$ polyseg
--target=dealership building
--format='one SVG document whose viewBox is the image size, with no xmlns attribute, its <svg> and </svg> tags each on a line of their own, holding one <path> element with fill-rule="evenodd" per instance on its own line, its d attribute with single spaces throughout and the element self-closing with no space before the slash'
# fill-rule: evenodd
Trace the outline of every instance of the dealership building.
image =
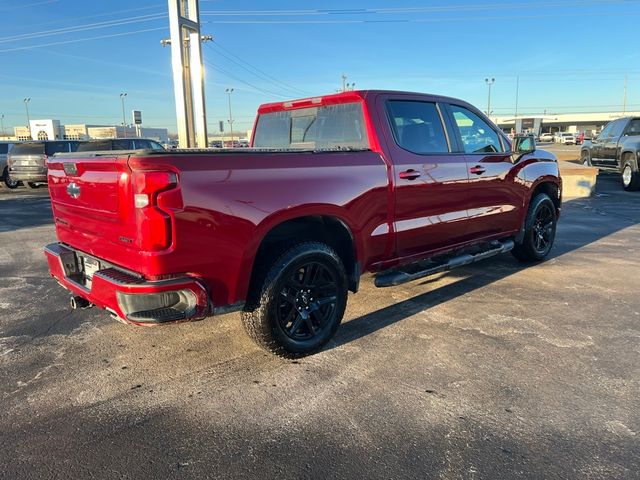
<svg viewBox="0 0 640 480">
<path fill-rule="evenodd" d="M 519 133 L 533 133 L 537 135 L 544 133 L 566 132 L 573 133 L 583 132 L 588 136 L 592 136 L 600 132 L 607 123 L 618 118 L 629 116 L 636 116 L 640 117 L 640 112 L 619 112 L 583 113 L 570 113 L 554 114 L 510 116 L 491 116 L 491 119 L 503 130 L 508 133 L 513 131 Z"/>
<path fill-rule="evenodd" d="M 115 138 L 128 138 L 139 137 L 151 139 L 164 143 L 168 143 L 168 130 L 164 128 L 149 128 L 138 125 L 128 126 L 113 126 L 80 124 L 62 125 L 59 120 L 51 119 L 43 119 L 39 120 L 30 120 L 29 127 L 23 126 L 14 127 L 14 136 L 15 140 L 81 140 Z"/>
</svg>

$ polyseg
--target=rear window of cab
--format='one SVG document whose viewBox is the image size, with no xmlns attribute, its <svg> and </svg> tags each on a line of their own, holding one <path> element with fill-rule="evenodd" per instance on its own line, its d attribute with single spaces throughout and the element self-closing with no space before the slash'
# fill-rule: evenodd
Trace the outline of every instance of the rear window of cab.
<svg viewBox="0 0 640 480">
<path fill-rule="evenodd" d="M 296 109 L 260 114 L 256 126 L 253 143 L 254 148 L 289 149 L 337 150 L 342 149 L 369 149 L 369 142 L 366 132 L 362 104 L 358 102 Z"/>
</svg>

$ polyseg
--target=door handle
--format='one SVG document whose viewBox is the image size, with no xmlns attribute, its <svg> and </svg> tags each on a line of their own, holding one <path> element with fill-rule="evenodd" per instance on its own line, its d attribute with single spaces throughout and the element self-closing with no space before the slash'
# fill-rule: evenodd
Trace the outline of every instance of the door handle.
<svg viewBox="0 0 640 480">
<path fill-rule="evenodd" d="M 420 172 L 417 171 L 413 169 L 409 169 L 407 170 L 399 173 L 399 178 L 402 179 L 412 180 L 416 179 L 421 176 Z"/>
<path fill-rule="evenodd" d="M 469 171 L 470 173 L 478 175 L 485 173 L 485 168 L 479 165 L 477 165 L 475 166 L 470 168 Z"/>
</svg>

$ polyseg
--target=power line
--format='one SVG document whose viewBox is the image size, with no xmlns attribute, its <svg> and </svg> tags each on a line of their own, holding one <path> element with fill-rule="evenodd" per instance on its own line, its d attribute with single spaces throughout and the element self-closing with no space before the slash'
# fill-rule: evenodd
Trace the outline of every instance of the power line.
<svg viewBox="0 0 640 480">
<path fill-rule="evenodd" d="M 46 44 L 31 45 L 27 46 L 10 48 L 6 49 L 1 49 L 0 53 L 32 49 L 58 45 L 68 44 L 108 38 L 131 35 L 153 31 L 157 31 L 162 30 L 166 31 L 169 27 L 165 26 L 166 27 L 161 27 L 137 30 L 133 31 L 123 32 L 106 35 L 97 36 L 85 38 L 62 41 L 46 43 Z"/>
<path fill-rule="evenodd" d="M 211 68 L 218 71 L 223 74 L 232 79 L 242 83 L 247 86 L 253 89 L 259 93 L 264 93 L 278 97 L 286 99 L 290 97 L 288 97 L 266 89 L 257 86 L 253 84 L 238 77 L 232 73 L 205 60 L 204 63 Z"/>
<path fill-rule="evenodd" d="M 0 43 L 4 43 L 21 40 L 30 40 L 34 38 L 40 38 L 48 36 L 60 35 L 82 31 L 113 27 L 123 25 L 159 20 L 166 18 L 167 14 L 161 13 L 159 14 L 151 14 L 123 19 L 109 20 L 90 24 L 67 27 L 37 32 L 16 35 L 0 38 Z"/>
<path fill-rule="evenodd" d="M 602 6 L 607 5 L 618 5 L 636 3 L 628 0 L 577 0 L 572 2 L 562 1 L 532 2 L 506 3 L 493 3 L 462 5 L 447 5 L 420 7 L 359 8 L 331 9 L 300 9 L 278 10 L 232 10 L 200 11 L 201 15 L 205 14 L 211 16 L 282 16 L 357 15 L 392 14 L 439 13 L 469 11 L 479 11 L 521 9 L 572 8 L 581 6 L 594 5 Z"/>
<path fill-rule="evenodd" d="M 217 51 L 216 53 L 242 68 L 246 71 L 257 77 L 267 81 L 277 87 L 284 90 L 293 92 L 296 96 L 301 94 L 307 96 L 311 94 L 300 89 L 287 84 L 283 82 L 263 71 L 229 51 L 214 41 L 213 45 L 223 51 Z"/>
</svg>

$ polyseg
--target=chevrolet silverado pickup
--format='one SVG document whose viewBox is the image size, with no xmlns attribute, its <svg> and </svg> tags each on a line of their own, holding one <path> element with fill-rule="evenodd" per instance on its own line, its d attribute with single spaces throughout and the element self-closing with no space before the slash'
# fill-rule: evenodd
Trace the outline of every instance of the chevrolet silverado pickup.
<svg viewBox="0 0 640 480">
<path fill-rule="evenodd" d="M 523 261 L 541 261 L 552 247 L 561 206 L 561 181 L 555 156 L 536 147 L 532 137 L 517 137 L 512 146 L 502 132 L 481 112 L 464 101 L 439 96 L 387 91 L 351 91 L 332 95 L 262 105 L 258 110 L 250 149 L 105 152 L 64 154 L 49 159 L 48 180 L 58 241 L 45 247 L 51 275 L 72 294 L 72 308 L 98 306 L 127 324 L 150 325 L 186 321 L 239 310 L 246 331 L 260 347 L 283 357 L 298 357 L 317 351 L 334 336 L 345 311 L 348 291 L 357 292 L 362 273 L 373 273 L 376 287 L 393 286 L 508 251 Z"/>
<path fill-rule="evenodd" d="M 614 171 L 621 173 L 623 188 L 628 191 L 634 191 L 640 189 L 640 175 L 638 167 L 640 154 L 640 117 L 623 117 L 615 120 L 607 124 L 598 136 L 590 141 L 585 141 L 581 149 L 581 160 L 584 165 L 597 167 L 602 170 Z"/>
</svg>

